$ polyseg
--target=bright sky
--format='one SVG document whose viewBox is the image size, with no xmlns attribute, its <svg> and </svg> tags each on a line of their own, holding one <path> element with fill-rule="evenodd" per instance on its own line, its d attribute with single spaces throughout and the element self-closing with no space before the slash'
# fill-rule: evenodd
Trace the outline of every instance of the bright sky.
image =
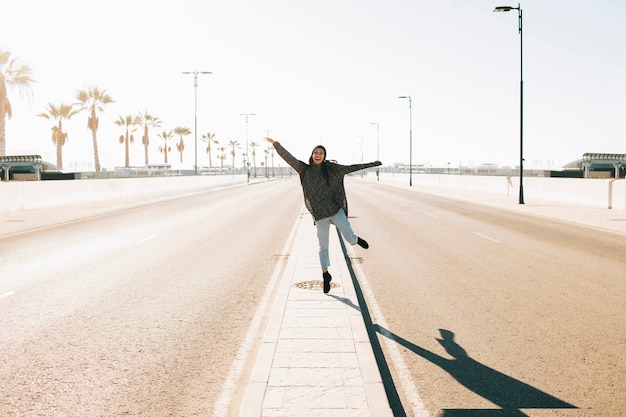
<svg viewBox="0 0 626 417">
<path fill-rule="evenodd" d="M 123 130 L 112 122 L 120 116 L 146 111 L 162 120 L 162 130 L 181 126 L 194 128 L 194 77 L 181 71 L 212 71 L 212 75 L 199 75 L 197 92 L 198 138 L 210 131 L 224 145 L 233 140 L 246 144 L 246 122 L 241 113 L 253 113 L 248 122 L 248 142 L 259 142 L 268 133 L 305 161 L 316 144 L 326 145 L 329 158 L 347 164 L 378 159 L 387 164 L 409 161 L 409 105 L 402 95 L 412 96 L 413 163 L 433 166 L 494 164 L 518 166 L 519 154 L 520 40 L 517 11 L 493 13 L 495 5 L 518 6 L 505 0 L 175 0 L 113 0 L 102 2 L 79 0 L 19 0 L 1 5 L 0 47 L 33 68 L 34 83 L 31 97 L 21 97 L 18 91 L 9 91 L 14 114 L 7 122 L 7 154 L 39 154 L 54 164 L 56 155 L 50 136 L 51 121 L 36 116 L 49 104 L 73 103 L 76 91 L 89 83 L 107 91 L 115 101 L 100 115 L 99 146 L 102 165 L 108 169 L 124 165 L 124 147 L 117 142 Z M 525 168 L 559 168 L 589 152 L 626 153 L 626 24 L 626 3 L 621 0 L 528 0 L 523 2 L 524 140 Z M 64 123 L 70 141 L 64 148 L 64 170 L 93 170 L 93 150 L 85 112 Z M 144 165 L 139 131 L 131 148 L 131 165 Z M 152 131 L 150 163 L 163 163 L 157 131 Z M 187 137 L 182 166 L 193 167 L 193 134 Z M 204 142 L 198 141 L 198 165 L 209 165 Z M 175 164 L 180 159 L 176 151 L 171 157 Z"/>
</svg>

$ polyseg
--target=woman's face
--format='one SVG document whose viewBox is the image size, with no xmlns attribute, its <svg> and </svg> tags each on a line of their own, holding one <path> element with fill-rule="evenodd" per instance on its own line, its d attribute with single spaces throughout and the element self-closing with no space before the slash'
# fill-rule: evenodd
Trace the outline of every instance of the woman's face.
<svg viewBox="0 0 626 417">
<path fill-rule="evenodd" d="M 320 148 L 315 148 L 312 154 L 312 159 L 315 164 L 320 165 L 324 160 L 326 155 L 325 154 L 324 150 Z"/>
</svg>

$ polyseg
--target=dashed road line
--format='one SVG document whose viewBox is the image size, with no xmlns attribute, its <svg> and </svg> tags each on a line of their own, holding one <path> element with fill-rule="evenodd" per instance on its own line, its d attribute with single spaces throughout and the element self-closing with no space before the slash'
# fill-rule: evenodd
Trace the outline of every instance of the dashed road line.
<svg viewBox="0 0 626 417">
<path fill-rule="evenodd" d="M 480 233 L 476 232 L 474 232 L 474 234 L 484 239 L 491 241 L 495 243 L 502 243 L 499 240 L 495 239 Z"/>
<path fill-rule="evenodd" d="M 140 244 L 153 239 L 159 236 L 159 234 L 155 234 L 135 242 L 137 243 L 135 244 Z"/>
<path fill-rule="evenodd" d="M 1 294 L 0 295 L 0 299 L 5 298 L 11 296 L 15 294 L 15 291 L 11 291 Z"/>
</svg>

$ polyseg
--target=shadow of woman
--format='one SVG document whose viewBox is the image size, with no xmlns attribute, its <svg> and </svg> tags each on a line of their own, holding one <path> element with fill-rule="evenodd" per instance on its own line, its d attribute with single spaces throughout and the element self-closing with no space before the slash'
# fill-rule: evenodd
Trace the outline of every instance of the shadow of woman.
<svg viewBox="0 0 626 417">
<path fill-rule="evenodd" d="M 442 339 L 436 339 L 453 359 L 448 359 L 420 347 L 406 340 L 379 326 L 375 325 L 379 333 L 399 343 L 408 349 L 433 363 L 447 372 L 461 384 L 482 397 L 502 408 L 502 410 L 492 410 L 498 413 L 489 415 L 526 416 L 519 410 L 523 408 L 534 409 L 572 409 L 576 407 L 551 395 L 478 362 L 468 356 L 467 352 L 454 340 L 455 335 L 451 330 L 439 329 Z M 443 414 L 447 417 L 479 416 L 471 410 L 448 410 Z"/>
</svg>

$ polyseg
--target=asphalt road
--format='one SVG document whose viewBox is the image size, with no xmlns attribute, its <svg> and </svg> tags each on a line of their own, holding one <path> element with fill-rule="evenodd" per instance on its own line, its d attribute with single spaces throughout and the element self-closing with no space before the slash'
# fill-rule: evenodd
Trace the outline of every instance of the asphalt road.
<svg viewBox="0 0 626 417">
<path fill-rule="evenodd" d="M 626 416 L 626 240 L 624 236 L 561 222 L 395 188 L 371 182 L 350 181 L 347 186 L 351 221 L 356 233 L 367 239 L 371 247 L 363 257 L 360 267 L 389 328 L 378 328 L 378 337 L 384 350 L 384 339 L 392 339 L 399 348 L 423 403 L 431 416 Z M 406 411 L 411 400 L 399 389 Z M 390 367 L 397 383 L 398 372 Z"/>
<path fill-rule="evenodd" d="M 210 415 L 275 265 L 274 256 L 280 253 L 302 205 L 297 182 L 274 182 L 224 189 L 159 203 L 150 203 L 130 209 L 111 210 L 106 214 L 0 239 L 0 416 L 205 416 Z"/>
<path fill-rule="evenodd" d="M 108 213 L 0 238 L 0 416 L 210 416 L 263 292 L 303 204 L 297 178 L 218 190 L 129 208 L 109 209 Z M 361 282 L 370 285 L 375 301 L 387 322 L 373 324 L 388 359 L 388 341 L 398 348 L 430 417 L 560 416 L 626 416 L 626 264 L 624 236 L 569 224 L 349 178 L 347 182 L 350 218 L 355 231 L 370 242 L 370 250 L 359 250 Z M 404 410 L 411 410 L 411 397 L 403 390 L 398 371 L 388 362 Z"/>
</svg>

